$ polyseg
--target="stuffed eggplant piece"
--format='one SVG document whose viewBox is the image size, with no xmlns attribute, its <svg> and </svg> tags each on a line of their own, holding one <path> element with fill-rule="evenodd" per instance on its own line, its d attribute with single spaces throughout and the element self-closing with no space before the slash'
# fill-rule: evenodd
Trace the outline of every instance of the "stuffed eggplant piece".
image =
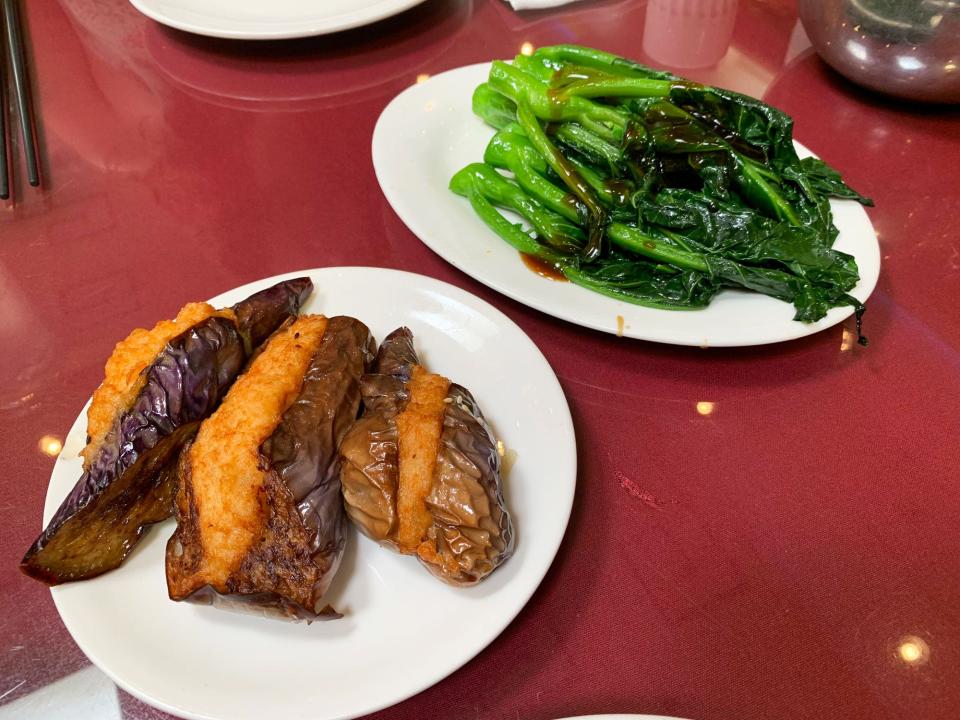
<svg viewBox="0 0 960 720">
<path fill-rule="evenodd" d="M 178 528 L 167 544 L 166 573 L 170 599 L 253 610 L 285 618 L 310 620 L 338 616 L 322 599 L 340 563 L 345 543 L 346 524 L 340 490 L 338 446 L 357 416 L 361 399 L 359 382 L 374 358 L 375 344 L 367 327 L 349 317 L 304 316 L 274 335 L 243 376 L 235 384 L 219 409 L 203 424 L 194 442 L 181 454 L 175 505 Z"/>
<path fill-rule="evenodd" d="M 470 585 L 481 581 L 512 554 L 515 535 L 504 501 L 500 473 L 500 458 L 491 432 L 470 392 L 441 376 L 432 374 L 420 365 L 413 344 L 413 335 L 406 327 L 392 332 L 381 345 L 373 374 L 363 377 L 362 388 L 365 412 L 341 443 L 343 493 L 347 514 L 364 534 L 405 554 L 415 554 L 431 573 L 452 585 Z"/>
<path fill-rule="evenodd" d="M 88 442 L 83 452 L 83 475 L 21 561 L 21 569 L 28 575 L 51 585 L 93 577 L 119 566 L 138 541 L 146 526 L 169 517 L 172 511 L 172 489 L 177 455 L 205 418 L 213 412 L 254 351 L 268 334 L 296 315 L 313 286 L 307 277 L 279 283 L 229 308 L 218 310 L 205 303 L 187 304 L 173 321 L 162 321 L 150 330 L 137 329 L 119 343 L 106 364 L 104 381 L 94 394 L 88 412 Z"/>
</svg>

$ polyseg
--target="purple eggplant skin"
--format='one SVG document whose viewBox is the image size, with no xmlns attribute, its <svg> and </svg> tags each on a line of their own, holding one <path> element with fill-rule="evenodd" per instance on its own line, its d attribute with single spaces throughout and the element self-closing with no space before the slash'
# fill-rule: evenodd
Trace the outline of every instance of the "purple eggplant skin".
<svg viewBox="0 0 960 720">
<path fill-rule="evenodd" d="M 119 566 L 141 537 L 146 526 L 171 516 L 176 461 L 182 446 L 192 438 L 202 421 L 214 411 L 235 379 L 239 376 L 268 321 L 280 325 L 295 314 L 313 285 L 307 277 L 281 283 L 236 305 L 237 322 L 219 315 L 205 319 L 172 339 L 145 370 L 145 384 L 128 409 L 119 415 L 88 467 L 19 564 L 25 574 L 50 585 L 95 577 Z"/>
<path fill-rule="evenodd" d="M 360 381 L 375 359 L 376 343 L 368 328 L 352 317 L 338 316 L 329 320 L 321 346 L 310 364 L 299 396 L 285 412 L 277 429 L 261 448 L 261 458 L 288 488 L 305 526 L 312 534 L 310 546 L 313 562 L 323 569 L 323 580 L 315 589 L 318 599 L 326 590 L 340 562 L 346 540 L 346 522 L 341 495 L 339 445 L 357 417 L 361 402 Z"/>
<path fill-rule="evenodd" d="M 253 348 L 259 347 L 285 320 L 296 316 L 306 299 L 312 291 L 313 287 L 312 281 L 307 277 L 301 277 L 278 283 L 255 294 L 233 306 L 238 326 Z"/>
<path fill-rule="evenodd" d="M 450 384 L 431 491 L 424 501 L 434 520 L 424 539 L 428 552 L 417 551 L 422 564 L 439 579 L 456 586 L 472 585 L 482 580 L 512 555 L 516 537 L 502 492 L 500 457 L 491 430 L 471 393 L 459 384 Z M 409 399 L 407 384 L 418 361 L 412 334 L 406 327 L 389 334 L 380 347 L 373 373 L 364 377 L 361 385 L 365 411 L 341 444 L 343 493 L 347 514 L 361 532 L 384 545 L 396 549 L 398 487 L 399 483 L 397 418 Z"/>
<path fill-rule="evenodd" d="M 412 331 L 405 327 L 399 327 L 386 337 L 378 350 L 373 373 L 393 377 L 405 383 L 409 381 L 413 372 L 413 368 L 420 362 L 414 347 Z"/>
<path fill-rule="evenodd" d="M 296 620 L 334 619 L 341 616 L 322 600 L 339 566 L 346 545 L 347 527 L 341 495 L 339 445 L 358 416 L 361 400 L 360 379 L 373 363 L 376 344 L 367 326 L 353 318 L 340 316 L 329 319 L 322 342 L 311 360 L 298 396 L 283 414 L 276 428 L 259 448 L 260 466 L 266 473 L 263 495 L 268 518 L 262 541 L 248 552 L 240 567 L 227 581 L 229 592 L 220 593 L 206 584 L 180 600 Z M 189 561 L 197 544 L 197 519 L 188 515 L 168 545 L 168 569 Z M 189 467 L 181 469 L 190 493 Z"/>
</svg>

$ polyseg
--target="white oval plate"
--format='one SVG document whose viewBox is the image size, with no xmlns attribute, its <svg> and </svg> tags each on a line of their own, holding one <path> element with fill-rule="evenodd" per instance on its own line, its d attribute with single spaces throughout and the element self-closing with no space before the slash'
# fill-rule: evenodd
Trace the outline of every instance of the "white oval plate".
<svg viewBox="0 0 960 720">
<path fill-rule="evenodd" d="M 419 4 L 425 0 L 270 0 L 266 3 L 262 0 L 130 0 L 131 4 L 144 15 L 162 24 L 191 33 L 222 38 L 257 40 L 282 39 L 312 36 L 336 32 L 369 24 L 399 13 Z"/>
<path fill-rule="evenodd" d="M 175 526 L 172 519 L 152 528 L 121 568 L 95 579 L 52 588 L 53 599 L 70 633 L 87 656 L 122 688 L 155 707 L 186 718 L 234 720 L 270 718 L 326 720 L 360 716 L 401 701 L 446 677 L 476 655 L 508 625 L 529 599 L 548 570 L 564 535 L 572 504 L 576 473 L 575 441 L 569 410 L 556 376 L 536 346 L 511 320 L 487 303 L 458 288 L 424 276 L 384 269 L 355 267 L 315 269 L 260 280 L 220 295 L 209 302 L 226 307 L 280 280 L 309 274 L 316 287 L 303 312 L 353 315 L 368 324 L 378 341 L 401 324 L 412 328 L 423 363 L 471 389 L 498 437 L 517 455 L 503 485 L 517 532 L 516 554 L 479 586 L 464 589 L 449 587 L 429 575 L 415 559 L 391 553 L 353 531 L 342 566 L 327 599 L 346 616 L 336 621 L 296 624 L 168 600 L 164 572 L 164 547 Z M 85 410 L 72 427 L 52 473 L 44 513 L 45 524 L 82 472 L 78 453 L 85 441 Z"/>
<path fill-rule="evenodd" d="M 484 150 L 494 131 L 470 111 L 473 89 L 488 77 L 488 62 L 448 71 L 403 91 L 385 108 L 375 127 L 372 144 L 373 163 L 380 186 L 397 215 L 429 247 L 460 270 L 501 293 L 545 313 L 590 328 L 656 342 L 696 346 L 746 346 L 779 342 L 812 334 L 844 320 L 854 312 L 850 307 L 832 308 L 823 320 L 810 324 L 793 321 L 793 306 L 760 294 L 734 290 L 723 290 L 706 309 L 691 311 L 674 311 L 646 308 L 606 297 L 569 283 L 547 280 L 526 269 L 517 252 L 476 217 L 468 201 L 447 189 L 451 175 L 469 163 L 482 161 Z M 839 235 L 835 247 L 856 257 L 862 279 L 850 294 L 863 301 L 873 292 L 879 274 L 880 254 L 875 232 L 863 208 L 857 202 L 833 200 L 831 205 Z M 801 156 L 812 154 L 797 144 Z"/>
</svg>

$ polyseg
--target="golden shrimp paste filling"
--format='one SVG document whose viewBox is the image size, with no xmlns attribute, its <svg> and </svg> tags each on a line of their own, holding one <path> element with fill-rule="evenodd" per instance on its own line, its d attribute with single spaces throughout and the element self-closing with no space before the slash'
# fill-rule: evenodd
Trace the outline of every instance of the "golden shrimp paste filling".
<svg viewBox="0 0 960 720">
<path fill-rule="evenodd" d="M 279 424 L 282 416 L 300 392 L 306 371 L 325 334 L 327 319 L 322 316 L 303 316 L 275 334 L 247 371 L 232 386 L 220 408 L 202 425 L 192 446 L 181 461 L 181 487 L 176 499 L 178 518 L 190 518 L 189 533 L 200 535 L 189 538 L 190 557 L 179 556 L 175 573 L 168 572 L 169 590 L 174 599 L 183 598 L 204 585 L 210 585 L 219 592 L 228 592 L 228 579 L 239 567 L 248 553 L 265 535 L 269 514 L 265 472 L 260 468 L 258 450 Z M 184 537 L 183 548 L 189 545 Z"/>
<path fill-rule="evenodd" d="M 235 319 L 233 311 L 228 309 L 218 311 L 208 303 L 189 303 L 182 308 L 174 320 L 162 320 L 151 329 L 137 328 L 116 345 L 105 365 L 104 380 L 94 393 L 87 414 L 88 422 L 87 433 L 89 441 L 81 453 L 84 459 L 84 470 L 89 469 L 90 464 L 116 420 L 132 403 L 147 382 L 144 370 L 150 366 L 168 342 L 195 325 L 215 315 Z"/>
<path fill-rule="evenodd" d="M 446 405 L 445 400 L 450 384 L 448 378 L 427 372 L 422 366 L 416 365 L 413 370 L 409 386 L 409 401 L 397 419 L 399 480 L 397 506 L 398 526 L 396 541 L 401 552 L 412 554 L 416 552 L 428 529 L 433 523 L 433 518 L 425 502 L 432 489 Z"/>
</svg>

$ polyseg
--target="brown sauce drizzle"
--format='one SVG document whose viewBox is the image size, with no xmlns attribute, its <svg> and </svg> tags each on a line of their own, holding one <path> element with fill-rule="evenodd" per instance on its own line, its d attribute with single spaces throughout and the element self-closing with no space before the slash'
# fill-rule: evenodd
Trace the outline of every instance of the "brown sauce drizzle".
<svg viewBox="0 0 960 720">
<path fill-rule="evenodd" d="M 548 279 L 560 282 L 568 282 L 568 280 L 558 268 L 552 264 L 527 253 L 520 252 L 521 260 L 528 269 L 540 276 Z"/>
<path fill-rule="evenodd" d="M 609 179 L 604 182 L 604 187 L 611 196 L 614 202 L 619 205 L 626 205 L 629 201 L 630 195 L 632 191 L 630 184 L 624 181 L 615 179 Z"/>
<path fill-rule="evenodd" d="M 642 126 L 634 122 L 628 122 L 622 140 L 622 147 L 626 148 L 630 148 L 635 145 L 642 147 L 648 135 L 646 129 Z"/>
<path fill-rule="evenodd" d="M 582 177 L 575 167 L 558 151 L 553 153 L 557 166 L 558 173 L 565 184 L 587 207 L 590 212 L 598 215 L 602 215 L 602 210 L 593 198 L 593 193 L 591 188 Z"/>
<path fill-rule="evenodd" d="M 699 112 L 691 106 L 683 106 L 683 110 L 704 125 L 711 131 L 722 138 L 738 152 L 751 158 L 762 162 L 766 160 L 763 150 L 749 144 L 737 133 L 727 128 L 717 119 Z"/>
<path fill-rule="evenodd" d="M 569 193 L 563 197 L 563 203 L 577 212 L 578 214 L 582 212 L 582 204 L 580 200 L 574 193 Z"/>
</svg>

